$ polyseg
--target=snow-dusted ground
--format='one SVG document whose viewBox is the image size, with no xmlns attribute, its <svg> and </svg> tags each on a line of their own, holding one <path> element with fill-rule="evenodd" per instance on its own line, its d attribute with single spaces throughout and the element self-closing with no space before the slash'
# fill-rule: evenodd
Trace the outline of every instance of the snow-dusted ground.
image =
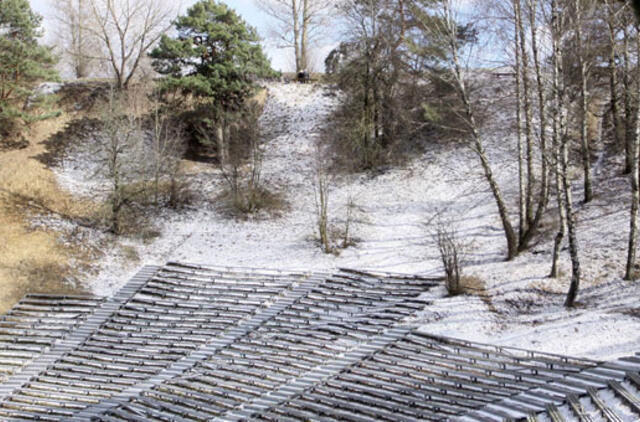
<svg viewBox="0 0 640 422">
<path fill-rule="evenodd" d="M 546 278 L 549 268 L 551 235 L 512 262 L 504 263 L 505 244 L 495 205 L 472 152 L 463 146 L 434 145 L 403 168 L 395 168 L 379 176 L 359 175 L 336 177 L 331 186 L 329 213 L 338 225 L 344 218 L 349 197 L 356 202 L 356 222 L 351 229 L 360 242 L 335 256 L 322 253 L 314 239 L 314 196 L 313 183 L 316 143 L 327 114 L 338 104 L 336 94 L 319 85 L 277 84 L 269 85 L 269 96 L 261 122 L 265 130 L 263 178 L 269 187 L 283 192 L 291 207 L 281 217 L 234 220 L 221 216 L 214 204 L 187 212 L 166 214 L 156 222 L 162 236 L 148 244 L 134 240 L 120 240 L 106 249 L 98 274 L 86 278 L 95 294 L 111 295 L 139 269 L 140 264 L 124 264 L 122 245 L 136 248 L 142 264 L 159 264 L 170 260 L 226 266 L 326 270 L 341 267 L 434 275 L 442 273 L 431 235 L 435 215 L 443 214 L 469 245 L 469 264 L 465 272 L 484 280 L 492 297 L 492 302 L 470 295 L 447 298 L 443 287 L 424 294 L 435 302 L 414 319 L 427 332 L 474 340 L 594 358 L 611 358 L 640 351 L 640 310 L 633 317 L 624 312 L 636 306 L 639 286 L 621 281 L 627 232 L 627 189 L 624 179 L 603 175 L 595 182 L 599 193 L 593 203 L 579 209 L 578 218 L 584 283 L 578 308 L 568 311 L 561 306 L 571 271 L 565 250 L 560 264 L 564 275 L 556 281 Z M 487 138 L 487 146 L 504 194 L 514 206 L 517 187 L 514 164 L 514 144 L 503 121 L 497 120 Z M 199 189 L 212 197 L 223 186 L 217 171 L 198 176 Z M 76 174 L 83 169 L 64 167 L 59 172 L 62 184 L 76 189 L 86 175 Z"/>
</svg>

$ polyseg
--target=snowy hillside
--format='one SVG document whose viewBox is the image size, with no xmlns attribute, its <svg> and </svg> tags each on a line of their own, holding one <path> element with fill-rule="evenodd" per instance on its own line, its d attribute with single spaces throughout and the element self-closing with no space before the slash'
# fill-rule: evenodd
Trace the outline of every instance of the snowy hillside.
<svg viewBox="0 0 640 422">
<path fill-rule="evenodd" d="M 597 358 L 610 358 L 638 351 L 640 343 L 640 308 L 636 307 L 640 286 L 621 281 L 628 216 L 626 179 L 601 173 L 598 182 L 602 192 L 591 204 L 578 210 L 579 235 L 584 273 L 578 308 L 568 312 L 562 307 L 563 295 L 568 287 L 569 265 L 566 250 L 561 258 L 562 277 L 557 280 L 548 279 L 550 246 L 539 244 L 509 263 L 503 261 L 506 247 L 494 203 L 473 152 L 463 146 L 434 145 L 403 168 L 395 168 L 375 177 L 366 174 L 336 177 L 330 189 L 329 215 L 339 224 L 344 218 L 350 196 L 356 204 L 355 222 L 351 229 L 359 242 L 336 256 L 323 254 L 315 241 L 313 173 L 315 146 L 325 120 L 338 101 L 335 93 L 320 85 L 272 84 L 261 122 L 265 134 L 263 176 L 268 187 L 282 192 L 291 206 L 281 217 L 233 220 L 221 215 L 214 202 L 185 213 L 166 213 L 156 224 L 162 235 L 148 244 L 135 240 L 123 240 L 105 250 L 98 274 L 85 277 L 92 291 L 99 295 L 111 295 L 144 264 L 158 264 L 173 260 L 224 266 L 319 270 L 345 267 L 436 276 L 442 272 L 431 236 L 435 215 L 445 215 L 468 241 L 470 263 L 465 272 L 485 282 L 490 298 L 470 295 L 446 298 L 444 287 L 424 294 L 435 302 L 412 322 L 422 324 L 425 332 L 532 349 Z M 514 206 L 517 190 L 514 168 L 500 164 L 513 161 L 515 142 L 496 133 L 489 133 L 487 145 L 505 196 Z M 89 172 L 75 166 L 73 152 L 58 171 L 60 183 L 78 193 L 77 184 L 91 183 Z M 224 185 L 216 170 L 195 175 L 197 190 L 213 199 Z M 136 248 L 140 262 L 124 265 L 122 245 Z M 549 217 L 549 231 L 541 242 L 550 242 L 553 234 Z"/>
</svg>

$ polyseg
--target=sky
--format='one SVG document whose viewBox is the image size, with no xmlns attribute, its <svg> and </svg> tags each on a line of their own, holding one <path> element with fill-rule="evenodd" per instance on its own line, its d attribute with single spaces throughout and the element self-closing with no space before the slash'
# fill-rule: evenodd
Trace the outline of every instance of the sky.
<svg viewBox="0 0 640 422">
<path fill-rule="evenodd" d="M 271 60 L 274 69 L 284 71 L 292 71 L 294 67 L 293 51 L 290 49 L 278 47 L 277 42 L 268 38 L 269 37 L 273 23 L 272 19 L 256 5 L 255 0 L 224 0 L 223 2 L 238 12 L 247 23 L 257 28 L 259 33 L 264 40 L 263 44 L 265 52 Z M 55 22 L 52 17 L 53 9 L 56 0 L 31 0 L 30 3 L 33 10 L 39 13 L 44 17 L 45 41 L 49 43 L 53 42 L 52 34 L 54 33 L 54 29 Z M 333 40 L 319 40 L 313 71 L 322 71 L 324 58 L 335 46 L 337 42 Z M 195 3 L 198 0 L 183 0 L 181 10 L 184 13 L 188 7 Z"/>
</svg>

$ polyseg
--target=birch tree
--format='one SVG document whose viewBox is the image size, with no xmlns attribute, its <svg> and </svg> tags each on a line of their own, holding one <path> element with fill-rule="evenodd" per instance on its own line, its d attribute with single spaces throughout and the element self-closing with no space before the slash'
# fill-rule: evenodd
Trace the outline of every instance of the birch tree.
<svg viewBox="0 0 640 422">
<path fill-rule="evenodd" d="M 470 139 L 470 147 L 476 154 L 479 160 L 486 180 L 489 186 L 496 204 L 507 244 L 507 260 L 513 259 L 518 253 L 518 239 L 511 223 L 507 207 L 487 156 L 479 126 L 476 119 L 474 105 L 470 94 L 468 77 L 470 71 L 463 62 L 462 51 L 464 32 L 468 27 L 459 24 L 455 18 L 455 13 L 450 0 L 440 0 L 435 3 L 436 9 L 430 17 L 428 12 L 431 5 L 425 0 L 417 0 L 413 8 L 413 13 L 417 16 L 416 24 L 419 29 L 427 34 L 440 45 L 445 53 L 443 64 L 446 71 L 439 76 L 446 83 L 450 84 L 454 89 L 461 108 L 459 112 L 463 120 Z"/>
<path fill-rule="evenodd" d="M 585 55 L 585 47 L 583 32 L 583 17 L 586 7 L 586 0 L 574 0 L 573 4 L 575 11 L 575 39 L 577 62 L 579 75 L 580 91 L 580 139 L 582 151 L 583 178 L 584 194 L 584 202 L 587 203 L 591 201 L 592 197 L 590 156 L 590 148 L 587 130 L 588 108 L 589 91 L 588 84 L 588 64 Z"/>
<path fill-rule="evenodd" d="M 613 125 L 613 134 L 617 146 L 624 146 L 625 152 L 625 174 L 631 171 L 630 155 L 627 146 L 624 133 L 625 131 L 619 107 L 619 103 L 620 99 L 618 93 L 618 69 L 616 65 L 616 58 L 618 54 L 617 42 L 619 26 L 618 23 L 618 15 L 622 9 L 617 6 L 617 2 L 613 0 L 606 0 L 606 6 L 607 12 L 606 17 L 609 45 L 607 60 L 609 75 L 609 82 L 611 117 Z"/>
<path fill-rule="evenodd" d="M 526 212 L 527 208 L 525 182 L 524 143 L 522 129 L 522 91 L 521 87 L 522 73 L 520 46 L 520 25 L 519 0 L 513 0 L 512 2 L 514 13 L 514 64 L 516 99 L 516 127 L 518 160 L 518 175 L 519 197 L 519 239 L 523 239 L 527 230 Z"/>
<path fill-rule="evenodd" d="M 547 117 L 545 92 L 546 88 L 543 77 L 538 40 L 538 23 L 537 19 L 539 0 L 527 0 L 527 6 L 529 18 L 530 40 L 530 44 L 536 83 L 536 90 L 538 106 L 538 131 L 540 158 L 540 186 L 535 215 L 531 209 L 527 214 L 528 222 L 528 228 L 520 240 L 520 250 L 524 250 L 527 246 L 529 240 L 537 229 L 548 203 L 549 189 L 548 172 L 547 141 Z M 532 168 L 530 160 L 532 160 L 531 154 L 529 149 L 532 142 L 528 139 L 527 143 L 528 149 L 528 162 L 529 172 Z M 527 198 L 531 198 L 534 195 L 530 187 L 527 193 Z M 534 176 L 529 174 L 529 185 Z M 524 46 L 524 41 L 521 41 L 521 45 Z M 533 135 L 527 133 L 528 137 Z M 527 202 L 532 203 L 531 199 Z"/>
<path fill-rule="evenodd" d="M 573 306 L 579 290 L 581 275 L 579 255 L 579 247 L 576 233 L 577 229 L 574 213 L 571 181 L 568 174 L 569 162 L 569 140 L 568 121 L 571 102 L 568 95 L 567 76 L 565 68 L 566 63 L 563 51 L 570 39 L 575 36 L 568 24 L 569 17 L 567 16 L 569 3 L 559 4 L 558 0 L 551 0 L 550 9 L 551 16 L 550 23 L 550 29 L 552 80 L 551 92 L 553 112 L 552 117 L 552 155 L 551 160 L 554 166 L 559 225 L 554 241 L 550 277 L 556 278 L 558 274 L 558 260 L 563 239 L 567 236 L 572 270 L 570 284 L 564 304 L 567 308 Z"/>
<path fill-rule="evenodd" d="M 622 97 L 624 117 L 624 133 L 626 158 L 625 163 L 625 172 L 631 171 L 632 153 L 632 148 L 634 129 L 634 117 L 632 111 L 632 104 L 631 91 L 632 93 L 631 78 L 632 71 L 630 62 L 629 41 L 631 38 L 629 32 L 630 19 L 627 12 L 629 8 L 625 7 L 620 16 L 623 36 L 622 37 L 622 83 L 623 87 L 622 92 Z"/>
<path fill-rule="evenodd" d="M 561 40 L 564 28 L 564 15 L 558 8 L 557 0 L 552 0 L 551 7 L 552 81 L 553 106 L 554 108 L 553 119 L 552 146 L 558 211 L 559 227 L 554 240 L 550 278 L 556 278 L 558 274 L 557 265 L 560 249 L 567 230 L 567 218 L 562 175 L 561 158 L 561 138 L 565 136 L 566 120 L 566 111 L 564 101 L 564 89 L 563 76 L 561 70 L 563 65 L 562 60 Z"/>
<path fill-rule="evenodd" d="M 637 96 L 638 100 L 636 121 L 635 132 L 635 136 L 631 145 L 631 175 L 630 173 L 631 189 L 630 226 L 628 244 L 626 268 L 624 277 L 625 281 L 635 279 L 634 268 L 636 258 L 637 236 L 638 201 L 640 201 L 639 184 L 639 165 L 638 167 L 640 152 L 640 81 L 637 85 Z M 639 52 L 640 50 L 640 28 L 636 28 L 636 42 Z M 637 66 L 637 77 L 640 78 L 640 66 Z"/>
<path fill-rule="evenodd" d="M 529 231 L 529 227 L 534 218 L 533 209 L 534 176 L 533 161 L 533 114 L 531 101 L 532 97 L 531 93 L 529 69 L 529 56 L 526 44 L 526 38 L 520 0 L 514 0 L 514 6 L 515 20 L 519 34 L 520 47 L 520 54 L 522 65 L 522 70 L 521 74 L 522 80 L 522 94 L 525 124 L 525 135 L 526 177 L 525 200 L 525 212 L 526 226 L 525 234 Z M 524 235 L 519 241 L 523 245 Z"/>
</svg>

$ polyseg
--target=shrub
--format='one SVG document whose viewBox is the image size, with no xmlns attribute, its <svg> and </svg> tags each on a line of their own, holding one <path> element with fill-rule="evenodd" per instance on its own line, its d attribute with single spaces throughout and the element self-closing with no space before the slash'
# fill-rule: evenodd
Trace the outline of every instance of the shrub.
<svg viewBox="0 0 640 422">
<path fill-rule="evenodd" d="M 463 293 L 464 289 L 461 283 L 464 260 L 465 247 L 459 238 L 456 230 L 452 222 L 439 219 L 433 236 L 438 248 L 440 258 L 444 269 L 446 286 L 448 293 L 453 296 Z"/>
</svg>

